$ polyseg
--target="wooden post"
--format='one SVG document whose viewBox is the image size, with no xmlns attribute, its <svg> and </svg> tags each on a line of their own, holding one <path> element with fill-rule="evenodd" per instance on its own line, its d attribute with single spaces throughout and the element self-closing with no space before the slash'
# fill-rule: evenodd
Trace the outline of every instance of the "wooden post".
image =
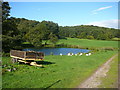
<svg viewBox="0 0 120 90">
<path fill-rule="evenodd" d="M 15 58 L 10 59 L 12 60 L 12 63 L 15 63 Z"/>
</svg>

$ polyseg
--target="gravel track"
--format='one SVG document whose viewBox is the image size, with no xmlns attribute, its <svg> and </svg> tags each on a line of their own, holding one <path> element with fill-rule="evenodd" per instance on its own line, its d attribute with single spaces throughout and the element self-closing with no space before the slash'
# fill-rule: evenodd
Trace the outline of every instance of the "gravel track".
<svg viewBox="0 0 120 90">
<path fill-rule="evenodd" d="M 118 54 L 115 55 L 105 62 L 102 66 L 97 69 L 95 73 L 94 73 L 87 79 L 81 84 L 76 88 L 97 88 L 101 83 L 101 78 L 106 76 L 106 73 L 109 71 L 111 62 L 117 55 Z"/>
</svg>

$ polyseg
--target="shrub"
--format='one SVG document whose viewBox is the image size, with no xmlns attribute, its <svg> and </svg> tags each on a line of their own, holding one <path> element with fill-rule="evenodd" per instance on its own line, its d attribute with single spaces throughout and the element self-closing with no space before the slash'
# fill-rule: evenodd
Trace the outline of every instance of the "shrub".
<svg viewBox="0 0 120 90">
<path fill-rule="evenodd" d="M 94 37 L 90 35 L 89 36 L 88 34 L 87 39 L 94 39 Z"/>
</svg>

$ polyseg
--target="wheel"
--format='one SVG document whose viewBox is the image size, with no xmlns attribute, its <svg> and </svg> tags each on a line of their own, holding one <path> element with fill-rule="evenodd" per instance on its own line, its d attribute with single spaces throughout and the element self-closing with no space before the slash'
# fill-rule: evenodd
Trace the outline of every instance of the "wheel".
<svg viewBox="0 0 120 90">
<path fill-rule="evenodd" d="M 19 59 L 15 58 L 15 62 L 18 62 L 18 60 Z"/>
<path fill-rule="evenodd" d="M 11 59 L 12 63 L 15 63 L 15 58 L 13 58 Z"/>
<path fill-rule="evenodd" d="M 12 58 L 12 63 L 14 63 L 18 62 L 18 59 L 16 58 Z"/>
</svg>

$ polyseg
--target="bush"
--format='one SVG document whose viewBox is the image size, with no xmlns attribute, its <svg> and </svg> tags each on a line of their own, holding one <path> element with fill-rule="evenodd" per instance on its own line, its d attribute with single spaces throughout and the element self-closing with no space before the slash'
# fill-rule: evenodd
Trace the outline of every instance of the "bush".
<svg viewBox="0 0 120 90">
<path fill-rule="evenodd" d="M 88 34 L 87 39 L 94 39 L 94 37 L 90 35 L 89 36 Z"/>
</svg>

